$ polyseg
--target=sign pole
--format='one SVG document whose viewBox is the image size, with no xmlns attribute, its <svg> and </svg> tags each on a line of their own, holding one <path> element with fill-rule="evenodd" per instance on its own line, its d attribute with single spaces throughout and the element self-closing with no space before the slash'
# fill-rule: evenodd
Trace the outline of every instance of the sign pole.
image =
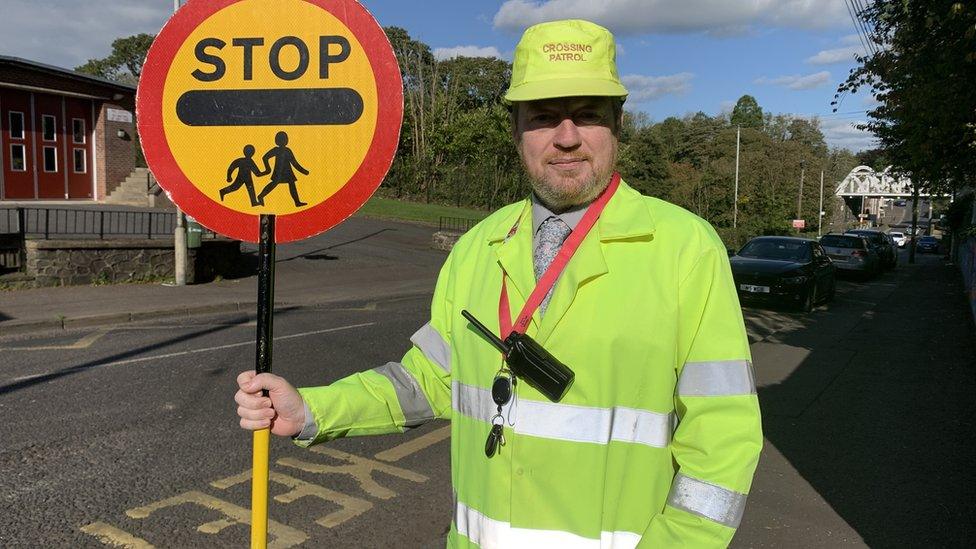
<svg viewBox="0 0 976 549">
<path fill-rule="evenodd" d="M 272 368 L 273 346 L 274 279 L 275 257 L 275 215 L 260 214 L 258 291 L 256 320 L 257 328 L 256 364 L 256 373 L 270 372 Z M 267 545 L 270 428 L 254 431 L 253 438 L 251 528 L 251 549 L 264 549 Z"/>
</svg>

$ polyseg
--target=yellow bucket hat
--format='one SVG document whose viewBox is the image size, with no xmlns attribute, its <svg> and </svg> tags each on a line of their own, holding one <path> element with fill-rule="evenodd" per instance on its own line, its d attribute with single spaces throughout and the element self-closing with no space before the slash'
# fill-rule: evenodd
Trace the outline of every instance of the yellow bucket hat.
<svg viewBox="0 0 976 549">
<path fill-rule="evenodd" d="M 625 98 L 629 94 L 620 81 L 615 62 L 615 42 L 612 34 L 605 28 L 585 20 L 561 20 L 534 25 L 525 31 L 515 50 L 510 87 L 504 97 L 505 102 L 511 102 L 577 96 L 605 96 Z"/>
</svg>

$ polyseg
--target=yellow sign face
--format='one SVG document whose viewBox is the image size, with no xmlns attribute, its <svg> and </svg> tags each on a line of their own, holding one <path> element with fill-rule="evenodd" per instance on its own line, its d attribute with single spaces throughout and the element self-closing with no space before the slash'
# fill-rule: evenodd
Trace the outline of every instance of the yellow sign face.
<svg viewBox="0 0 976 549">
<path fill-rule="evenodd" d="M 161 103 L 162 125 L 167 145 L 180 170 L 202 194 L 223 206 L 240 213 L 288 215 L 316 207 L 338 192 L 357 172 L 370 150 L 377 124 L 378 100 L 376 79 L 365 48 L 343 22 L 317 4 L 303 0 L 243 0 L 232 2 L 205 18 L 186 37 L 176 51 L 165 77 Z"/>
</svg>

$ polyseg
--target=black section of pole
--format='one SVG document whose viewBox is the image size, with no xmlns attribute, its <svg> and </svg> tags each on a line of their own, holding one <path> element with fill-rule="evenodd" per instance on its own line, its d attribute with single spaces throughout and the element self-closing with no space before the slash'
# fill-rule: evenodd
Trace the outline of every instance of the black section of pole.
<svg viewBox="0 0 976 549">
<path fill-rule="evenodd" d="M 258 280 L 257 319 L 256 373 L 271 372 L 273 349 L 273 333 L 275 246 L 275 215 L 260 215 L 259 265 Z"/>
</svg>

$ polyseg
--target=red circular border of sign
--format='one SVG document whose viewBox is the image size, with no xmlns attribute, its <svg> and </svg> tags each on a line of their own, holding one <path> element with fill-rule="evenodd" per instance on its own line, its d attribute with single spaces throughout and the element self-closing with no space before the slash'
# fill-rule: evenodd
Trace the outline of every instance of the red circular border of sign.
<svg viewBox="0 0 976 549">
<path fill-rule="evenodd" d="M 321 203 L 300 212 L 277 216 L 275 241 L 281 243 L 308 238 L 331 228 L 347 218 L 366 202 L 380 184 L 391 166 L 398 144 L 403 112 L 402 82 L 396 57 L 384 32 L 366 8 L 354 0 L 304 0 L 329 12 L 347 27 L 364 47 L 371 65 L 377 88 L 377 119 L 371 144 L 359 168 L 337 192 Z M 196 27 L 216 12 L 242 0 L 190 0 L 165 25 L 152 44 L 142 71 L 136 99 L 138 128 L 145 157 L 159 183 L 170 195 L 175 204 L 206 227 L 228 237 L 250 242 L 259 242 L 259 215 L 240 212 L 223 206 L 205 195 L 188 179 L 172 155 L 163 127 L 162 98 L 167 75 L 176 53 Z"/>
</svg>

